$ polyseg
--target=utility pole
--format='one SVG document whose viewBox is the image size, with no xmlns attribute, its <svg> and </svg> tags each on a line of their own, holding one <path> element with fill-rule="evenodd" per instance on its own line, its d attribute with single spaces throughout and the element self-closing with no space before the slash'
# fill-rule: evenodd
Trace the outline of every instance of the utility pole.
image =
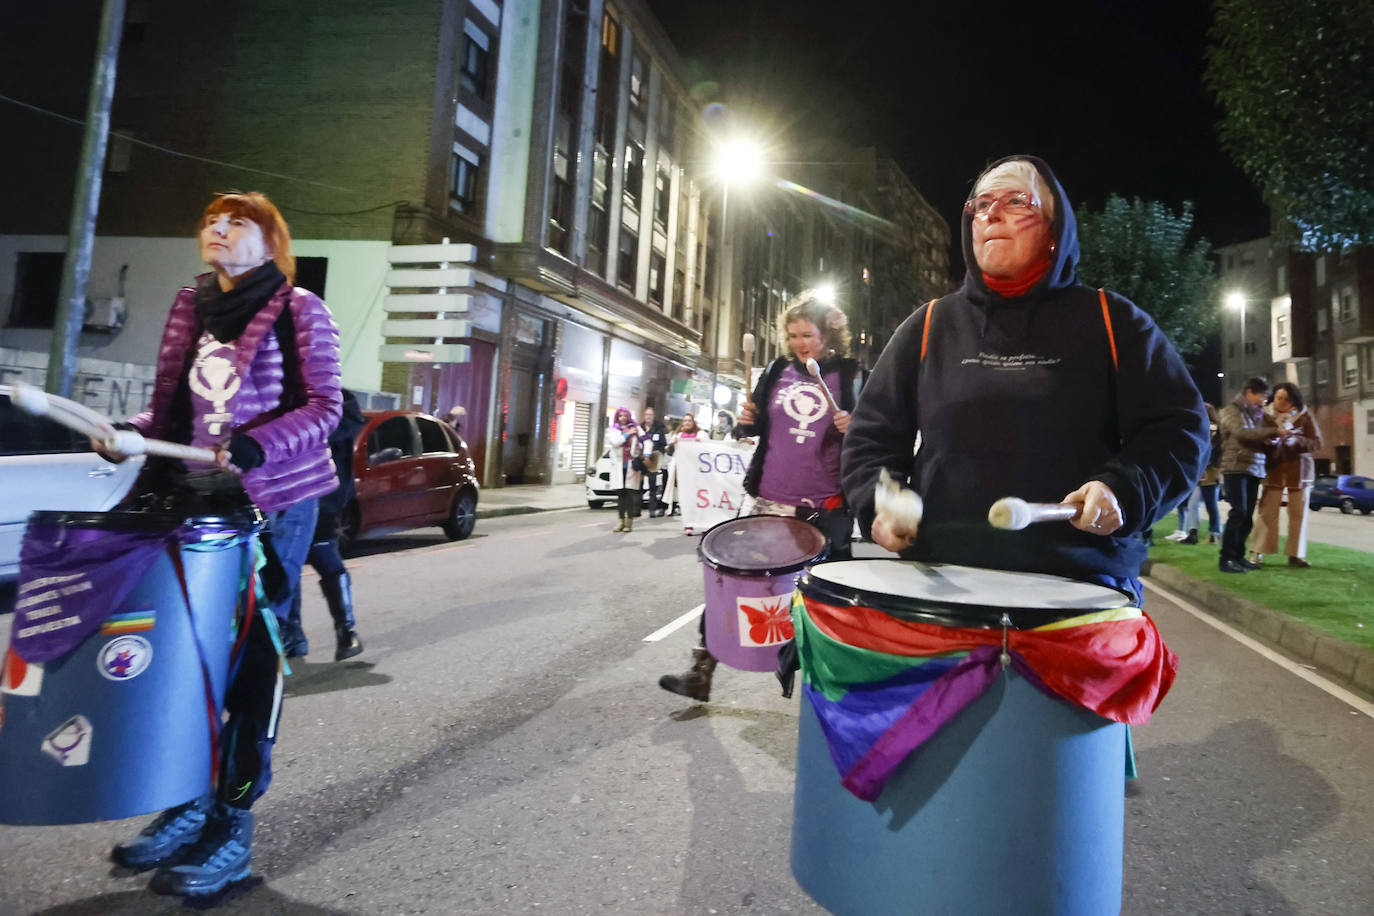
<svg viewBox="0 0 1374 916">
<path fill-rule="evenodd" d="M 60 295 L 54 322 L 46 381 L 46 391 L 65 397 L 71 395 L 77 359 L 79 336 L 84 318 L 86 293 L 98 211 L 109 126 L 109 115 L 115 84 L 116 69 L 125 16 L 125 0 L 105 0 L 89 94 L 85 129 L 69 226 Z"/>
</svg>

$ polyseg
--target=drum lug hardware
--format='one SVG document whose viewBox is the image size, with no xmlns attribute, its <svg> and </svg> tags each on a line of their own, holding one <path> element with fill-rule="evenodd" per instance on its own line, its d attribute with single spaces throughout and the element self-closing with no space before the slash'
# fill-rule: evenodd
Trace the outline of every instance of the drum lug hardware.
<svg viewBox="0 0 1374 916">
<path fill-rule="evenodd" d="M 1005 669 L 1010 666 L 1011 661 L 1011 657 L 1009 653 L 1009 630 L 1012 625 L 1012 621 L 1009 615 L 1004 612 L 1001 616 L 1000 623 L 1002 627 L 1002 638 L 1001 651 L 999 659 L 1002 668 Z"/>
</svg>

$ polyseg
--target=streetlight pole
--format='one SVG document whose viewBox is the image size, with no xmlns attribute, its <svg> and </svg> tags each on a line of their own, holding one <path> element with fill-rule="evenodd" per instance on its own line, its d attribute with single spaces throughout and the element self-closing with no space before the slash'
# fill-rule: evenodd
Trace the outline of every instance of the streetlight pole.
<svg viewBox="0 0 1374 916">
<path fill-rule="evenodd" d="M 1240 317 L 1240 349 L 1241 369 L 1240 374 L 1242 381 L 1249 378 L 1247 371 L 1247 347 L 1245 333 L 1245 323 L 1247 307 L 1247 300 L 1242 292 L 1231 292 L 1227 297 L 1227 303 L 1230 307 L 1239 311 Z"/>
</svg>

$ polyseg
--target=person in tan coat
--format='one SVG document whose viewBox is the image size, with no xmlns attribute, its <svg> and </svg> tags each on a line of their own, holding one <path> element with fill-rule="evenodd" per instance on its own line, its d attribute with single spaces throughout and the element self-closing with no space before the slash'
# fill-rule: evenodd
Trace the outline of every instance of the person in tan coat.
<svg viewBox="0 0 1374 916">
<path fill-rule="evenodd" d="M 1288 532 L 1286 546 L 1289 567 L 1304 568 L 1311 566 L 1306 559 L 1309 501 L 1315 478 L 1315 467 L 1312 453 L 1322 448 L 1322 436 L 1314 417 L 1305 407 L 1299 387 L 1289 381 L 1275 384 L 1268 402 L 1279 435 L 1269 441 L 1267 452 L 1267 474 L 1261 489 L 1253 541 L 1255 554 L 1251 562 L 1262 563 L 1263 555 L 1277 552 L 1280 511 L 1285 499 L 1288 510 Z"/>
</svg>

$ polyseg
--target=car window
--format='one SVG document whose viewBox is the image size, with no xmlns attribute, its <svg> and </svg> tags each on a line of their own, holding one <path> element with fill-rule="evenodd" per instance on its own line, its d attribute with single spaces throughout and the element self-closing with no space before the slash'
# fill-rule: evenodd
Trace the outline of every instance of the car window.
<svg viewBox="0 0 1374 916">
<path fill-rule="evenodd" d="M 437 421 L 431 420 L 417 416 L 416 421 L 418 425 L 421 437 L 422 449 L 423 453 L 441 453 L 450 452 L 455 450 Z"/>
<path fill-rule="evenodd" d="M 22 411 L 12 404 L 8 396 L 0 396 L 0 455 L 9 456 L 18 455 L 90 451 L 88 439 L 47 418 L 33 416 Z"/>
<path fill-rule="evenodd" d="M 1335 486 L 1337 483 L 1337 478 L 1333 476 L 1319 476 L 1315 482 L 1315 486 L 1329 488 Z"/>
<path fill-rule="evenodd" d="M 408 417 L 393 417 L 382 422 L 369 437 L 368 454 L 374 455 L 388 448 L 398 448 L 403 456 L 410 456 L 415 454 L 411 425 Z"/>
</svg>

